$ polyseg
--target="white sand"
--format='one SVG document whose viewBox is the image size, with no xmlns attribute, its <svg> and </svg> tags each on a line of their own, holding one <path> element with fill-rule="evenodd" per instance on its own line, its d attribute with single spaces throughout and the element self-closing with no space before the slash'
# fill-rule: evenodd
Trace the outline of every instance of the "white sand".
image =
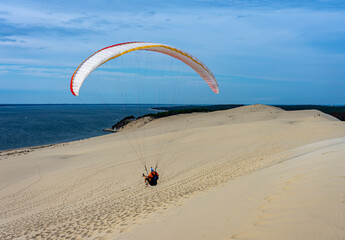
<svg viewBox="0 0 345 240">
<path fill-rule="evenodd" d="M 182 206 L 172 208 L 163 212 L 156 213 L 143 221 L 141 225 L 133 226 L 130 231 L 121 234 L 115 239 L 132 239 L 149 238 L 153 233 L 159 239 L 309 239 L 345 239 L 345 137 L 321 142 L 300 148 L 292 152 L 294 156 L 283 162 L 258 171 L 249 175 L 238 178 L 212 190 L 183 202 Z"/>
<path fill-rule="evenodd" d="M 345 123 L 318 111 L 304 111 L 286 112 L 280 109 L 261 105 L 254 105 L 226 111 L 181 115 L 152 121 L 136 130 L 134 126 L 119 134 L 113 134 L 71 143 L 56 145 L 31 151 L 27 149 L 0 153 L 0 239 L 27 238 L 75 238 L 134 239 L 150 237 L 153 230 L 164 240 L 179 236 L 187 239 L 344 239 L 344 192 L 344 139 L 316 143 L 323 140 L 345 137 Z M 145 160 L 150 167 L 159 158 L 160 181 L 158 186 L 145 188 L 141 176 L 143 169 L 134 150 L 146 155 Z M 339 141 L 337 145 L 331 145 L 332 141 Z M 316 145 L 302 147 L 312 143 Z M 296 154 L 304 155 L 292 158 Z"/>
</svg>

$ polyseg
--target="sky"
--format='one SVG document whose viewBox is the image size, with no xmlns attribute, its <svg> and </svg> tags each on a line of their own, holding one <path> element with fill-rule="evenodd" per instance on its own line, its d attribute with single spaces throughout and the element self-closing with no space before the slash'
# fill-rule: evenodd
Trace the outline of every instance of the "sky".
<svg viewBox="0 0 345 240">
<path fill-rule="evenodd" d="M 345 1 L 321 0 L 317 1 L 247 0 L 210 1 L 206 0 L 178 1 L 141 1 L 93 0 L 73 1 L 29 0 L 25 1 L 9 0 L 1 0 L 0 5 L 0 104 L 41 103 L 45 104 L 64 103 L 81 103 L 79 99 L 71 94 L 69 89 L 70 79 L 77 66 L 87 57 L 99 49 L 118 43 L 132 41 L 143 41 L 163 43 L 182 49 L 192 54 L 205 63 L 214 74 L 219 84 L 220 91 L 218 95 L 214 94 L 198 76 L 181 67 L 175 75 L 187 81 L 177 85 L 171 83 L 170 89 L 177 87 L 186 89 L 187 95 L 179 96 L 178 103 L 190 103 L 193 97 L 193 103 L 226 104 L 240 103 L 245 104 L 304 104 L 345 105 Z M 106 80 L 106 91 L 102 92 L 92 87 L 90 78 L 85 83 L 84 95 L 107 95 L 107 102 L 120 103 L 125 99 L 120 97 L 118 86 L 122 79 L 128 86 L 136 86 L 139 78 L 146 79 L 146 84 L 166 84 L 163 73 L 157 73 L 157 68 L 145 71 L 146 76 L 140 76 L 141 70 L 131 70 L 130 74 L 125 67 L 112 64 L 101 70 L 99 75 L 113 76 L 112 81 Z M 154 95 L 153 91 L 161 88 L 145 88 L 147 96 Z M 85 102 L 104 103 L 103 100 L 90 100 L 86 98 Z M 149 97 L 143 102 L 147 103 L 155 101 Z M 130 89 L 126 88 L 126 96 L 130 96 Z M 136 75 L 129 79 L 127 75 Z M 79 95 L 83 95 L 83 86 Z"/>
</svg>

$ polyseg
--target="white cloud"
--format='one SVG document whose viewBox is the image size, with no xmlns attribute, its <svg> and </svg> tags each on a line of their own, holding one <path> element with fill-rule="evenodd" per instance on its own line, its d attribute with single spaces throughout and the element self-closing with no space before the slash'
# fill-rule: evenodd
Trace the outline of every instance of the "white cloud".
<svg viewBox="0 0 345 240">
<path fill-rule="evenodd" d="M 5 19 L 7 23 L 16 24 L 24 26 L 40 26 L 63 27 L 70 27 L 68 23 L 71 20 L 81 16 L 80 14 L 71 13 L 55 12 L 50 12 L 46 9 L 40 9 L 40 10 L 32 8 L 26 7 L 22 7 L 17 4 L 8 4 L 0 3 L 0 9 L 3 9 L 0 13 L 0 18 Z"/>
<path fill-rule="evenodd" d="M 68 79 L 70 78 L 68 70 L 71 70 L 69 69 L 54 68 L 34 67 L 30 67 L 23 65 L 0 65 L 0 71 L 4 73 L 11 73 L 11 72 L 16 75 L 25 75 L 38 77 L 57 78 Z"/>
<path fill-rule="evenodd" d="M 33 4 L 17 4 L 9 2 L 0 4 L 0 43 L 1 58 L 0 63 L 5 64 L 22 65 L 19 69 L 0 69 L 2 75 L 13 73 L 30 76 L 37 76 L 49 78 L 68 79 L 80 62 L 99 49 L 120 42 L 141 40 L 166 43 L 185 50 L 196 56 L 209 66 L 220 81 L 243 78 L 269 82 L 315 82 L 330 81 L 339 82 L 345 78 L 345 53 L 334 44 L 331 35 L 339 42 L 345 41 L 345 8 L 336 9 L 326 8 L 308 8 L 308 4 L 299 5 L 297 0 L 293 5 L 276 7 L 273 1 L 265 1 L 265 7 L 261 7 L 258 1 L 255 6 L 246 7 L 251 1 L 231 1 L 230 7 L 222 1 L 216 3 L 207 1 L 203 3 L 160 3 L 150 5 L 150 12 L 142 6 L 128 8 L 132 3 L 116 1 L 108 7 L 95 7 L 87 1 L 83 4 L 69 3 L 72 7 L 57 6 L 62 4 L 37 1 Z M 138 72 L 127 73 L 115 66 L 109 66 L 119 72 L 111 72 L 106 65 L 99 74 L 105 79 L 114 77 L 143 78 Z M 193 78 L 188 70 L 180 69 L 176 75 L 186 79 Z M 152 74 L 151 79 L 164 77 Z M 150 70 L 156 68 L 145 65 Z M 272 7 L 266 7 L 271 3 Z M 158 64 L 154 67 L 163 66 Z"/>
</svg>

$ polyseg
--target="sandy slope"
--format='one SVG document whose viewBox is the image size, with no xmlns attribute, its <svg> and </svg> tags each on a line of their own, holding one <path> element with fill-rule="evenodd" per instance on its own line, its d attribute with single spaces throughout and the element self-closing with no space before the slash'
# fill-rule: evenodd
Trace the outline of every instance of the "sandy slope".
<svg viewBox="0 0 345 240">
<path fill-rule="evenodd" d="M 231 179 L 240 182 L 236 185 L 239 204 L 241 199 L 240 190 L 262 182 L 269 184 L 275 178 L 268 178 L 274 171 L 265 173 L 266 169 L 257 171 L 258 177 L 251 182 L 241 182 L 239 176 L 243 176 L 256 170 L 284 160 L 291 156 L 293 149 L 323 140 L 341 137 L 345 137 L 345 124 L 318 111 L 306 111 L 286 112 L 280 109 L 261 105 L 254 105 L 225 111 L 191 114 L 170 117 L 153 121 L 137 129 L 133 127 L 121 134 L 114 134 L 66 144 L 61 144 L 28 152 L 28 149 L 21 151 L 4 152 L 0 154 L 0 239 L 25 238 L 75 238 L 80 239 L 100 237 L 112 239 L 116 237 L 133 236 L 142 231 L 137 226 L 138 222 L 144 224 L 159 213 L 172 214 L 178 222 L 186 216 L 173 211 L 175 204 L 187 206 L 186 197 L 192 201 L 198 198 L 201 192 L 211 197 L 210 191 L 219 191 L 218 196 L 227 196 L 229 203 L 236 198 L 231 190 L 213 190 L 215 186 L 226 183 Z M 248 220 L 248 224 L 239 221 L 241 225 L 233 225 L 220 224 L 223 228 L 204 226 L 208 233 L 219 232 L 218 237 L 236 238 L 236 234 L 252 232 L 256 229 L 246 229 L 252 219 L 244 212 L 238 212 L 235 219 L 232 215 L 226 217 L 231 222 L 236 222 L 238 218 Z M 140 154 L 146 155 L 142 160 L 151 166 L 159 159 L 160 184 L 156 187 L 145 188 L 141 179 L 142 169 Z M 201 216 L 194 214 L 200 210 L 192 204 L 190 208 L 190 220 L 195 223 L 203 223 Z M 223 213 L 224 205 L 214 204 L 203 208 L 213 208 Z M 263 196 L 256 192 L 252 194 L 248 191 L 248 198 L 256 200 Z M 282 208 L 293 219 L 304 209 L 295 212 Z M 160 233 L 168 237 L 169 227 L 164 230 L 163 226 Z M 259 236 L 265 236 L 263 232 L 248 237 Z M 256 212 L 247 210 L 249 215 L 254 216 Z M 274 189 L 270 190 L 266 194 L 274 194 Z M 291 171 L 285 169 L 288 178 Z M 191 227 L 191 233 L 197 231 Z M 322 157 L 315 157 L 322 162 Z M 264 227 L 258 230 L 265 232 Z M 327 191 L 322 190 L 326 196 Z M 177 226 L 175 232 L 180 230 Z M 260 200 L 252 204 L 258 204 Z"/>
<path fill-rule="evenodd" d="M 146 219 L 139 225 L 133 226 L 131 230 L 118 235 L 116 239 L 135 239 L 146 238 L 153 234 L 159 239 L 274 239 L 345 239 L 345 233 L 345 138 L 339 138 L 320 142 L 302 147 L 291 152 L 291 156 L 288 160 L 260 170 L 248 175 L 240 177 L 224 185 L 211 190 L 205 193 L 185 201 L 182 206 L 171 208 L 164 212 L 158 212 Z"/>
</svg>

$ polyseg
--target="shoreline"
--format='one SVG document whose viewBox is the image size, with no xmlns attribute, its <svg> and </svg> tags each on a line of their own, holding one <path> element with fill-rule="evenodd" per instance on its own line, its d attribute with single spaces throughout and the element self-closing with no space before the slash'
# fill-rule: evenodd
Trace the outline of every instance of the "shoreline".
<svg viewBox="0 0 345 240">
<path fill-rule="evenodd" d="M 47 148 L 62 145 L 67 145 L 74 142 L 77 142 L 86 140 L 103 136 L 107 135 L 105 134 L 103 135 L 102 135 L 86 138 L 81 139 L 77 140 L 68 141 L 64 142 L 60 142 L 56 143 L 48 144 L 33 146 L 24 147 L 16 148 L 12 149 L 0 150 L 0 161 L 2 156 L 7 156 L 19 154 L 24 154 L 35 151 L 35 150 Z"/>
<path fill-rule="evenodd" d="M 116 133 L 120 132 L 119 130 L 110 128 L 106 128 L 99 131 L 102 132 L 106 132 L 102 134 L 95 136 L 84 138 L 73 140 L 54 143 L 51 143 L 40 145 L 31 146 L 0 150 L 0 157 L 5 156 L 26 153 L 31 152 L 38 149 L 47 148 L 52 146 L 61 145 L 65 145 L 70 143 L 82 141 L 95 138 L 104 136 L 112 133 Z M 45 106 L 56 105 L 105 105 L 103 104 L 10 104 L 6 105 L 0 105 L 1 106 L 30 106 L 41 105 Z M 185 113 L 184 110 L 188 110 L 188 108 L 184 109 L 180 109 L 183 111 L 174 114 L 161 117 L 159 118 L 167 118 L 173 116 L 188 114 L 195 113 L 200 113 L 198 112 L 191 112 Z M 285 105 L 288 106 L 321 106 L 332 107 L 332 105 Z M 139 116 L 133 121 L 134 123 L 148 115 L 147 113 L 143 115 Z M 163 110 L 152 108 L 149 110 L 155 110 L 159 112 L 157 113 L 164 112 L 168 112 L 172 110 Z M 275 106 L 273 105 L 265 105 L 256 104 L 252 105 L 243 105 L 244 106 Z M 228 110 L 229 109 L 220 109 L 212 112 L 216 112 Z M 345 108 L 345 106 L 340 105 L 333 107 L 337 107 Z M 238 106 L 230 109 L 242 108 Z M 121 104 L 109 104 L 112 105 L 123 105 Z M 210 105 L 211 107 L 218 105 Z M 156 119 L 154 117 L 151 121 Z M 122 121 L 120 119 L 117 123 Z M 145 121 L 144 125 L 148 123 Z M 150 104 L 143 104 L 146 105 L 152 105 Z M 125 128 L 128 123 L 123 127 Z M 202 109 L 205 106 L 201 106 Z M 132 104 L 135 105 L 137 104 Z M 311 109 L 314 110 L 316 109 Z M 292 111 L 294 110 L 289 110 Z M 203 112 L 206 113 L 208 112 Z"/>
<path fill-rule="evenodd" d="M 176 111 L 175 108 L 179 110 L 171 115 L 159 117 L 159 118 L 163 118 L 183 114 L 195 113 L 199 111 L 188 112 L 184 112 L 191 108 L 202 109 L 209 107 L 212 108 L 220 108 L 212 111 L 216 112 L 231 109 L 235 109 L 241 107 L 240 105 L 226 105 L 192 106 L 187 105 L 186 104 L 187 108 L 183 108 L 184 106 L 163 107 L 168 109 L 151 108 L 148 110 L 157 111 L 154 115 L 161 113 L 167 113 L 170 111 Z M 84 138 L 76 138 L 75 140 L 59 141 L 55 143 L 49 143 L 40 145 L 17 147 L 19 148 L 13 148 L 0 150 L 0 155 L 7 151 L 17 151 L 15 150 L 21 151 L 25 149 L 34 149 L 43 147 L 47 147 L 52 145 L 68 143 L 78 141 L 84 140 L 109 134 L 110 133 L 115 133 L 119 131 L 110 127 L 104 129 L 98 130 L 105 133 L 93 136 Z M 319 107 L 325 108 L 323 107 L 345 109 L 345 106 L 319 105 L 266 105 L 269 106 L 284 106 L 291 111 L 295 108 L 302 108 L 299 110 L 303 111 L 305 109 L 311 109 L 315 110 Z M 103 104 L 5 104 L 0 106 L 4 107 L 9 106 L 61 106 L 67 106 L 78 105 L 82 106 L 89 105 L 105 105 Z M 145 115 L 138 116 L 135 121 L 140 119 L 151 114 L 143 114 Z M 122 104 L 108 104 L 111 105 L 124 105 Z M 244 106 L 256 106 L 255 105 L 241 105 Z M 224 106 L 228 106 L 231 108 L 224 108 Z M 339 115 L 338 119 L 339 119 L 343 116 Z M 151 104 L 142 104 L 145 105 L 153 105 Z M 136 104 L 128 104 L 131 105 L 138 105 Z M 120 119 L 117 123 L 122 121 Z M 208 112 L 204 110 L 203 112 Z"/>
</svg>

